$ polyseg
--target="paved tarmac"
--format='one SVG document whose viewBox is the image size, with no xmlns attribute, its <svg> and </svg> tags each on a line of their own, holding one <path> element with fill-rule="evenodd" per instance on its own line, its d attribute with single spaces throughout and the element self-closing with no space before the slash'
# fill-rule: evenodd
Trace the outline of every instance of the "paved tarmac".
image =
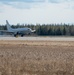
<svg viewBox="0 0 74 75">
<path fill-rule="evenodd" d="M 67 36 L 68 37 L 61 36 L 63 37 L 59 36 L 60 37 L 54 36 L 43 36 L 45 37 L 41 36 L 29 36 L 19 37 L 7 36 L 3 36 L 5 35 L 1 36 L 0 35 L 0 40 L 25 40 L 30 41 L 28 40 L 33 41 L 31 40 L 38 41 L 74 41 L 74 37 L 69 37 Z"/>
</svg>

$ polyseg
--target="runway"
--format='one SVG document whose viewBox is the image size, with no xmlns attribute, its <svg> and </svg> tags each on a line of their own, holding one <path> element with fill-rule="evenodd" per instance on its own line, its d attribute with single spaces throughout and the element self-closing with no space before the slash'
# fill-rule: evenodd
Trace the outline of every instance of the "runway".
<svg viewBox="0 0 74 75">
<path fill-rule="evenodd" d="M 20 40 L 33 41 L 31 40 L 38 41 L 74 41 L 74 37 L 67 37 L 61 36 L 63 37 L 59 36 L 60 37 L 52 36 L 30 36 L 18 37 L 6 36 L 0 36 L 0 40 Z"/>
</svg>

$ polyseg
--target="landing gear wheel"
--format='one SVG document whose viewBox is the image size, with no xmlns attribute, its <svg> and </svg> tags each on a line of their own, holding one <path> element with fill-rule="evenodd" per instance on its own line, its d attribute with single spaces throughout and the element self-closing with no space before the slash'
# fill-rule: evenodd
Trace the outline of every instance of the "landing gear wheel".
<svg viewBox="0 0 74 75">
<path fill-rule="evenodd" d="M 18 35 L 14 34 L 14 37 L 18 37 Z"/>
<path fill-rule="evenodd" d="M 21 37 L 25 36 L 23 35 L 22 33 Z"/>
<path fill-rule="evenodd" d="M 30 35 L 31 35 L 31 33 L 27 34 Z"/>
</svg>

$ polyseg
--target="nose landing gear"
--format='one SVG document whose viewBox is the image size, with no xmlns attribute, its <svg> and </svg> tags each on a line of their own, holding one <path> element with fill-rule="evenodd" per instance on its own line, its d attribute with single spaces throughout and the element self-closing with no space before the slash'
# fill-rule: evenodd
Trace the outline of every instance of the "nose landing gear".
<svg viewBox="0 0 74 75">
<path fill-rule="evenodd" d="M 22 37 L 25 35 L 21 34 L 21 38 Z"/>
</svg>

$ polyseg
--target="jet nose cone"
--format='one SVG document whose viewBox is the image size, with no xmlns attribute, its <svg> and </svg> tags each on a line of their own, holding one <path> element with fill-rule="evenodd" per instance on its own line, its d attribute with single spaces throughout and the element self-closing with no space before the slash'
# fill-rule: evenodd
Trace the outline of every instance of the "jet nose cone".
<svg viewBox="0 0 74 75">
<path fill-rule="evenodd" d="M 37 30 L 33 30 L 30 32 L 35 32 Z"/>
</svg>

